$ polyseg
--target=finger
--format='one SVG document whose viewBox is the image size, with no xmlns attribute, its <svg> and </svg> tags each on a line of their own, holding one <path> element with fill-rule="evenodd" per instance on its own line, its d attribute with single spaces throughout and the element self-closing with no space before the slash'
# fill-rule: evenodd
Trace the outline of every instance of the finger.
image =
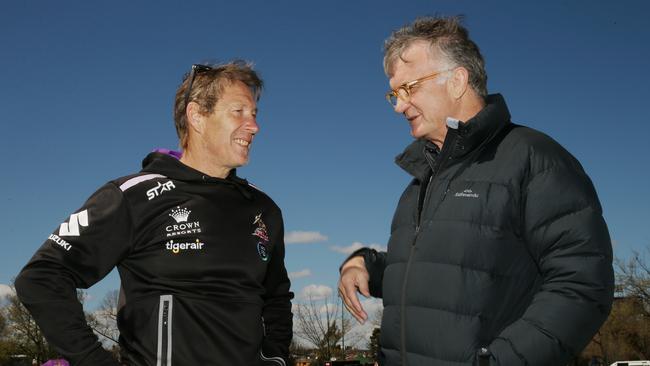
<svg viewBox="0 0 650 366">
<path fill-rule="evenodd" d="M 355 313 L 364 320 L 368 317 L 367 316 L 361 304 L 357 295 L 357 291 L 358 285 L 352 283 L 347 286 L 344 286 L 345 294 L 347 296 L 351 306 L 355 309 Z"/>
<path fill-rule="evenodd" d="M 363 317 L 363 313 L 358 311 L 353 304 L 349 295 L 344 285 L 343 286 L 340 282 L 339 287 L 339 295 L 342 299 L 345 307 L 355 318 L 358 322 L 363 323 L 364 319 Z M 356 298 L 356 290 L 352 290 L 352 298 Z"/>
<path fill-rule="evenodd" d="M 358 312 L 354 309 L 354 307 L 351 302 L 349 297 L 346 293 L 346 289 L 342 286 L 340 287 L 339 288 L 339 296 L 342 299 L 345 306 L 348 310 L 349 312 L 354 314 Z"/>
<path fill-rule="evenodd" d="M 364 319 L 358 314 L 356 312 L 350 305 L 344 302 L 344 305 L 348 312 L 361 324 L 365 323 L 364 322 Z"/>
<path fill-rule="evenodd" d="M 358 281 L 358 289 L 360 293 L 366 297 L 370 297 L 371 296 L 369 290 L 369 284 L 367 280 L 362 280 Z"/>
</svg>

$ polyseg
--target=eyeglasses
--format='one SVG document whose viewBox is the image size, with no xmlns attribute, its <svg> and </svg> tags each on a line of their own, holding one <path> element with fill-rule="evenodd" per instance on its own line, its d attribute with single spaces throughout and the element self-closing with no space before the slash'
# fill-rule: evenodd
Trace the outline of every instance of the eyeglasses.
<svg viewBox="0 0 650 366">
<path fill-rule="evenodd" d="M 211 66 L 198 64 L 193 64 L 192 67 L 190 74 L 188 77 L 190 79 L 189 84 L 185 93 L 184 100 L 185 104 L 185 108 L 187 108 L 189 102 L 189 98 L 191 93 L 192 86 L 196 76 L 198 74 L 209 71 L 213 69 Z"/>
<path fill-rule="evenodd" d="M 410 100 L 412 93 L 412 89 L 422 82 L 433 79 L 440 75 L 444 73 L 453 70 L 448 68 L 447 70 L 439 71 L 434 73 L 412 81 L 408 82 L 401 85 L 396 89 L 390 91 L 386 94 L 386 98 L 393 108 L 397 106 L 398 99 L 400 99 L 404 102 L 408 102 Z"/>
</svg>

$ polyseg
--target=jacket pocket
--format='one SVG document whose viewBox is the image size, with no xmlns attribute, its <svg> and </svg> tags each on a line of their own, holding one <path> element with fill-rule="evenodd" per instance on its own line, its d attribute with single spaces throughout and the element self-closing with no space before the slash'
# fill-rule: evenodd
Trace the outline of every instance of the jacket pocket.
<svg viewBox="0 0 650 366">
<path fill-rule="evenodd" d="M 159 308 L 157 352 L 157 361 L 156 366 L 172 366 L 172 324 L 173 302 L 173 295 L 161 295 L 160 298 Z"/>
<path fill-rule="evenodd" d="M 467 222 L 471 224 L 480 226 L 485 231 L 482 235 L 500 237 L 504 230 L 511 230 L 517 226 L 515 218 L 518 214 L 516 199 L 510 187 L 504 184 L 492 182 L 464 180 L 460 181 L 452 181 L 436 214 L 435 220 Z"/>
</svg>

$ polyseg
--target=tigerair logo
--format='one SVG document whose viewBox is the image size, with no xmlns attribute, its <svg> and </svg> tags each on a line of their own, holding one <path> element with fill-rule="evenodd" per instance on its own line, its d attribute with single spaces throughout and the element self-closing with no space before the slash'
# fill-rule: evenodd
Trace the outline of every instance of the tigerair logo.
<svg viewBox="0 0 650 366">
<path fill-rule="evenodd" d="M 458 192 L 454 194 L 454 197 L 473 198 L 479 198 L 479 194 L 475 193 L 470 189 L 466 189 L 461 192 Z"/>
<path fill-rule="evenodd" d="M 174 242 L 174 240 L 171 240 L 166 243 L 166 249 L 170 251 L 176 255 L 182 251 L 193 250 L 202 250 L 205 243 L 201 242 L 199 239 L 196 239 L 195 242 Z"/>
<path fill-rule="evenodd" d="M 163 193 L 167 191 L 171 191 L 172 189 L 176 188 L 173 182 L 171 180 L 164 183 L 158 182 L 156 187 L 149 189 L 146 193 L 148 200 L 151 200 L 157 197 Z"/>
<path fill-rule="evenodd" d="M 171 210 L 169 216 L 173 218 L 176 224 L 169 225 L 165 227 L 167 237 L 172 237 L 180 235 L 192 234 L 196 234 L 201 233 L 200 222 L 198 221 L 189 221 L 189 217 L 192 211 L 186 208 L 177 207 L 177 208 Z"/>
</svg>

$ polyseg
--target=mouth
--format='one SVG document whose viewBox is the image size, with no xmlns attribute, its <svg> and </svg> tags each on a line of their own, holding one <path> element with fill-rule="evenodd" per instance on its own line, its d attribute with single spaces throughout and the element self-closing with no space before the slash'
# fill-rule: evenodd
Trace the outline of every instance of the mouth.
<svg viewBox="0 0 650 366">
<path fill-rule="evenodd" d="M 252 142 L 253 141 L 249 141 L 239 138 L 235 138 L 233 141 L 237 144 L 244 147 L 249 147 Z"/>
<path fill-rule="evenodd" d="M 410 122 L 412 122 L 416 120 L 419 116 L 420 115 L 417 115 L 413 116 L 406 116 L 406 119 Z"/>
</svg>

